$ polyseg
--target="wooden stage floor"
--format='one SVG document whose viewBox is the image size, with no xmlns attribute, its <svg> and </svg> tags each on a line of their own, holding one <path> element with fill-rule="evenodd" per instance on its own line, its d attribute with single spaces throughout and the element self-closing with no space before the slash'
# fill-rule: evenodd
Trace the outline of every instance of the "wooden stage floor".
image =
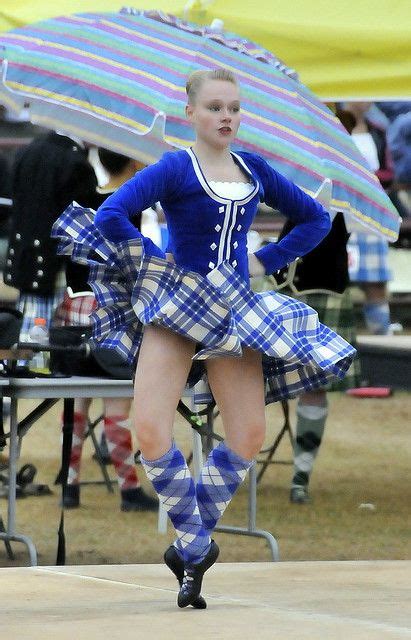
<svg viewBox="0 0 411 640">
<path fill-rule="evenodd" d="M 0 570 L 1 639 L 8 640 L 144 640 L 148 639 L 163 640 L 209 639 L 240 640 L 306 640 L 369 640 L 411 638 L 411 561 L 371 561 L 367 562 L 296 562 L 227 564 L 219 563 L 206 574 L 203 593 L 208 602 L 208 610 L 178 609 L 176 603 L 177 584 L 164 565 L 122 565 L 55 567 L 5 568 Z"/>
</svg>

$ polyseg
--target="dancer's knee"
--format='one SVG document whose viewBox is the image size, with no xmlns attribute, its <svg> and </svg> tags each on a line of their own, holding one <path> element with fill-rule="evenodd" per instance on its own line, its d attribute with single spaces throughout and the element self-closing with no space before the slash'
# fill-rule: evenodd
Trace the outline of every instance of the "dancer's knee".
<svg viewBox="0 0 411 640">
<path fill-rule="evenodd" d="M 265 424 L 256 422 L 246 427 L 242 426 L 233 432 L 226 438 L 227 445 L 244 458 L 251 460 L 256 457 L 263 445 L 265 434 Z"/>
<path fill-rule="evenodd" d="M 135 419 L 135 426 L 138 445 L 144 457 L 150 460 L 156 459 L 165 453 L 170 449 L 172 440 L 170 430 L 165 426 L 160 423 L 156 419 L 148 417 L 140 417 Z"/>
</svg>

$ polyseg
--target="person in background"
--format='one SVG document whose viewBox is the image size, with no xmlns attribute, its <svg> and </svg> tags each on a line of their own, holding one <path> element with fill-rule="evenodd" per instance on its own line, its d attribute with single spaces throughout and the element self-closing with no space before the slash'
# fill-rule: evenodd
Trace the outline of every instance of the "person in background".
<svg viewBox="0 0 411 640">
<path fill-rule="evenodd" d="M 95 173 L 88 160 L 86 146 L 83 142 L 55 132 L 49 132 L 34 139 L 17 153 L 12 170 L 11 191 L 13 202 L 10 223 L 10 230 L 6 261 L 3 277 L 5 284 L 16 288 L 19 293 L 17 307 L 24 315 L 20 338 L 21 342 L 27 340 L 35 318 L 40 317 L 45 318 L 48 328 L 53 311 L 63 295 L 64 285 L 63 260 L 57 253 L 57 242 L 50 237 L 52 225 L 62 211 L 74 200 L 78 202 L 88 202 L 95 192 L 97 184 Z"/>
<path fill-rule="evenodd" d="M 11 208 L 12 201 L 11 198 L 11 173 L 7 159 L 5 155 L 1 152 L 0 157 L 0 271 L 4 271 L 9 235 L 9 231 Z"/>
<path fill-rule="evenodd" d="M 353 230 L 348 241 L 349 273 L 351 283 L 358 285 L 364 293 L 365 299 L 363 306 L 364 317 L 367 329 L 373 334 L 385 335 L 390 334 L 399 327 L 391 323 L 390 316 L 388 285 L 391 275 L 388 262 L 388 241 L 376 235 L 360 230 Z M 372 122 L 367 116 L 371 102 L 346 102 L 343 109 L 353 116 L 353 123 L 350 133 L 368 168 L 375 173 L 383 188 L 389 193 L 394 177 L 393 165 L 389 147 L 384 129 Z"/>
<path fill-rule="evenodd" d="M 389 127 L 387 133 L 388 142 L 391 150 L 394 166 L 396 194 L 400 208 L 400 214 L 404 218 L 411 217 L 411 110 L 406 113 L 399 115 Z"/>
<path fill-rule="evenodd" d="M 304 256 L 298 261 L 293 280 L 287 287 L 280 286 L 288 277 L 288 268 L 280 271 L 275 278 L 283 293 L 304 302 L 317 311 L 320 321 L 335 331 L 351 344 L 355 346 L 356 337 L 353 305 L 350 293 L 347 252 L 348 235 L 342 213 L 337 213 L 333 219 L 331 231 L 315 249 Z M 332 391 L 342 391 L 358 386 L 360 382 L 360 361 L 355 358 L 344 378 L 317 390 L 308 391 L 299 395 L 296 410 L 296 423 L 293 456 L 293 473 L 290 490 L 290 503 L 304 505 L 311 503 L 309 485 L 315 462 L 321 447 L 329 411 L 328 393 Z M 286 222 L 280 234 L 279 239 L 285 236 L 292 227 L 291 222 Z"/>
<path fill-rule="evenodd" d="M 158 509 L 158 500 L 146 494 L 142 487 L 136 472 L 129 415 L 131 407 L 131 398 L 103 398 L 103 416 L 105 440 L 117 477 L 120 490 L 122 511 L 151 511 Z M 53 321 L 53 327 L 77 327 L 88 329 L 91 325 L 90 315 L 96 308 L 96 301 L 88 283 L 90 267 L 67 260 L 66 273 L 67 288 L 62 303 L 57 307 Z M 89 410 L 92 398 L 75 399 L 73 438 L 67 483 L 63 488 L 63 504 L 65 508 L 77 508 L 80 504 L 80 475 L 81 459 L 84 441 L 87 430 Z M 98 158 L 108 177 L 108 182 L 102 187 L 97 187 L 93 196 L 88 202 L 80 201 L 83 205 L 87 204 L 91 209 L 97 209 L 106 198 L 144 166 L 137 161 L 112 151 L 100 148 L 98 152 Z M 68 366 L 70 372 L 82 375 L 132 379 L 132 370 L 114 351 L 106 349 L 96 349 L 86 360 L 81 362 L 77 371 L 72 370 L 72 355 L 68 357 L 71 363 L 65 364 L 63 355 L 55 364 L 63 373 Z M 137 228 L 141 227 L 142 212 L 138 212 L 133 221 Z"/>
</svg>

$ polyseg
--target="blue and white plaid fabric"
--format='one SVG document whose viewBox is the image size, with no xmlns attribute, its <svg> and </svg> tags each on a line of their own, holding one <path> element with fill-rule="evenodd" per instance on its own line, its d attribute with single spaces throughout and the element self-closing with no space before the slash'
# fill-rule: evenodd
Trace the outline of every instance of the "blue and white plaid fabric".
<svg viewBox="0 0 411 640">
<path fill-rule="evenodd" d="M 141 341 L 144 325 L 154 323 L 168 328 L 198 343 L 201 348 L 193 358 L 199 360 L 224 356 L 240 357 L 243 344 L 263 353 L 263 364 L 267 387 L 266 403 L 295 396 L 304 391 L 317 388 L 338 377 L 343 377 L 355 355 L 355 349 L 333 331 L 319 322 L 317 313 L 304 303 L 275 292 L 254 293 L 228 263 L 222 263 L 205 277 L 181 268 L 162 259 L 144 254 L 142 242 L 137 239 L 114 245 L 104 239 L 93 224 L 93 212 L 72 204 L 55 223 L 53 235 L 62 239 L 61 251 L 71 254 L 75 260 L 86 261 L 90 266 L 90 284 L 96 297 L 98 309 L 92 316 L 94 341 L 102 347 L 114 348 L 132 363 L 136 357 Z"/>
<path fill-rule="evenodd" d="M 391 278 L 391 273 L 388 262 L 388 243 L 385 239 L 366 232 L 355 232 L 351 234 L 347 244 L 349 275 L 351 282 L 388 282 Z"/>
</svg>

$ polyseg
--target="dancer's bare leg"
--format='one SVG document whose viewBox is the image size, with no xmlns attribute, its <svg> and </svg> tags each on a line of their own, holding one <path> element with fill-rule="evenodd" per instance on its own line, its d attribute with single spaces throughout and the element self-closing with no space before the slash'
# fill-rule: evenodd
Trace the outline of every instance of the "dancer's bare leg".
<svg viewBox="0 0 411 640">
<path fill-rule="evenodd" d="M 184 607 L 190 604 L 197 608 L 205 608 L 206 604 L 200 595 L 202 574 L 217 559 L 218 547 L 213 543 L 204 528 L 197 504 L 195 486 L 183 455 L 172 441 L 172 434 L 176 408 L 185 386 L 195 348 L 195 344 L 167 330 L 154 326 L 148 326 L 145 331 L 139 355 L 135 385 L 135 407 L 137 436 L 142 454 L 141 460 L 148 477 L 151 481 L 176 530 L 177 538 L 174 547 L 170 547 L 165 554 L 165 561 L 178 579 L 181 587 L 178 598 L 179 607 Z M 196 564 L 194 570 L 196 578 L 186 584 L 183 579 L 185 569 L 195 563 L 201 563 L 201 571 L 198 576 L 200 564 Z"/>
<path fill-rule="evenodd" d="M 176 408 L 185 386 L 195 348 L 195 343 L 159 326 L 150 325 L 145 328 L 136 371 L 134 400 L 135 420 L 138 442 L 144 458 L 151 460 L 159 458 L 171 448 L 173 426 Z"/>
<path fill-rule="evenodd" d="M 207 360 L 207 372 L 209 383 L 220 412 L 226 437 L 225 442 L 234 452 L 246 459 L 250 460 L 254 458 L 260 450 L 264 440 L 265 432 L 265 411 L 264 382 L 262 370 L 261 354 L 245 347 L 242 358 L 219 358 Z"/>
<path fill-rule="evenodd" d="M 261 361 L 261 355 L 249 349 L 245 349 L 242 359 L 230 358 L 221 358 L 207 361 L 208 378 L 223 421 L 226 438 L 210 452 L 203 466 L 196 488 L 198 505 L 204 526 L 210 535 L 247 473 L 255 457 L 260 450 L 263 443 L 265 432 L 265 419 L 264 386 Z"/>
</svg>

